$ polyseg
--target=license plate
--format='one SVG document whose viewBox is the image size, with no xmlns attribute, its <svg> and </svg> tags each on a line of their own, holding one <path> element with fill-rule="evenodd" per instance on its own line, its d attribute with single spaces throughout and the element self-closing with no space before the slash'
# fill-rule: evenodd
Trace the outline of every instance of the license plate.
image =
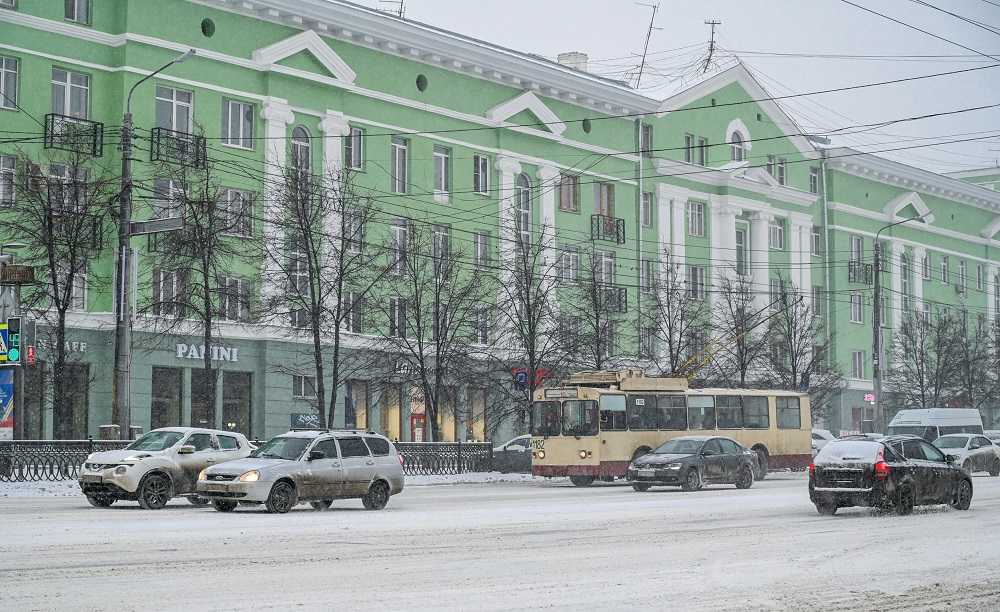
<svg viewBox="0 0 1000 612">
<path fill-rule="evenodd" d="M 204 486 L 206 491 L 227 491 L 227 485 L 223 484 L 206 484 Z"/>
<path fill-rule="evenodd" d="M 651 469 L 639 469 L 638 472 L 638 476 L 643 477 L 655 477 L 655 470 Z"/>
<path fill-rule="evenodd" d="M 98 475 L 80 475 L 80 482 L 93 483 L 102 483 L 102 476 Z"/>
</svg>

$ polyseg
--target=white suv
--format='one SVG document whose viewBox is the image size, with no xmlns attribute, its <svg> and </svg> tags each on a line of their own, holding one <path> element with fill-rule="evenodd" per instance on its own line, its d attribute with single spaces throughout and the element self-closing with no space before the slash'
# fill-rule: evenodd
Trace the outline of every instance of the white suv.
<svg viewBox="0 0 1000 612">
<path fill-rule="evenodd" d="M 185 495 L 192 504 L 203 505 L 209 502 L 195 495 L 197 475 L 207 466 L 249 456 L 253 448 L 242 434 L 226 431 L 178 427 L 153 430 L 121 450 L 99 452 L 90 454 L 81 468 L 79 478 L 80 487 L 92 506 L 105 508 L 120 500 L 135 500 L 145 509 L 161 509 L 172 497 Z"/>
</svg>

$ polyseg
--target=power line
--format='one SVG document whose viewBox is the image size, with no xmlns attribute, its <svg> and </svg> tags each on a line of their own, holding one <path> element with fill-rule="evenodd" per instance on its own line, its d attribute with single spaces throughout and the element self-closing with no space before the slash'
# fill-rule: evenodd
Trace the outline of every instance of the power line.
<svg viewBox="0 0 1000 612">
<path fill-rule="evenodd" d="M 965 17 L 956 13 L 946 10 L 922 0 L 911 0 L 911 1 L 921 5 L 943 13 L 949 15 L 993 34 L 1000 34 L 997 28 Z"/>
</svg>

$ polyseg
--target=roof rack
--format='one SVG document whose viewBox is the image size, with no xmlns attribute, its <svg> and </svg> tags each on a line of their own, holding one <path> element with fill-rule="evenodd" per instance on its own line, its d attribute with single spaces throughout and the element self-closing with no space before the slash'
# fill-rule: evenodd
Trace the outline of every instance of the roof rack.
<svg viewBox="0 0 1000 612">
<path fill-rule="evenodd" d="M 351 432 L 371 434 L 377 434 L 377 432 L 360 428 L 330 428 L 308 427 L 294 427 L 289 429 L 289 431 L 296 432 Z"/>
</svg>

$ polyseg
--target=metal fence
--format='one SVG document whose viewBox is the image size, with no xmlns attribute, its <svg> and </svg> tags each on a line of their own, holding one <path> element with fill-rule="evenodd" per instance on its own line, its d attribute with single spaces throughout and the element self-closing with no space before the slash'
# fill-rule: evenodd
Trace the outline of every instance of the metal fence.
<svg viewBox="0 0 1000 612">
<path fill-rule="evenodd" d="M 21 441 L 0 441 L 0 482 L 51 481 L 74 479 L 78 477 L 80 467 L 89 453 L 124 448 L 130 441 L 82 440 L 25 440 Z M 492 445 L 485 443 L 396 443 L 396 447 L 403 458 L 403 470 L 406 475 L 448 475 L 469 472 L 491 471 L 492 465 Z"/>
</svg>

